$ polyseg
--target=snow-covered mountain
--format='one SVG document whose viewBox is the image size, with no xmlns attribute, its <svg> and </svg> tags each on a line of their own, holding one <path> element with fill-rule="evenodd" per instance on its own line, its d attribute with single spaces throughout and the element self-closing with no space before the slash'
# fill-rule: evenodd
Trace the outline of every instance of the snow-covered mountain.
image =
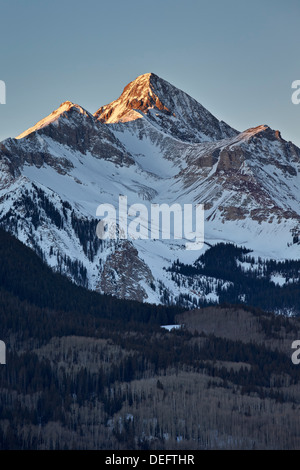
<svg viewBox="0 0 300 470">
<path fill-rule="evenodd" d="M 121 297 L 156 303 L 176 300 L 181 293 L 192 293 L 200 298 L 214 299 L 214 279 L 209 280 L 212 289 L 195 292 L 192 285 L 178 286 L 167 269 L 177 259 L 187 264 L 193 263 L 209 246 L 221 241 L 231 242 L 253 250 L 253 255 L 278 260 L 299 258 L 300 182 L 300 149 L 290 142 L 286 142 L 279 133 L 264 124 L 240 133 L 215 117 L 188 95 L 154 74 L 145 74 L 128 84 L 119 98 L 92 114 L 76 104 L 66 101 L 57 110 L 17 137 L 7 139 L 0 144 L 0 223 L 43 257 L 48 264 L 86 287 Z M 134 240 L 99 240 L 96 235 L 97 218 L 96 211 L 99 204 L 108 203 L 118 207 L 119 195 L 127 195 L 128 205 L 141 202 L 150 209 L 150 204 L 203 203 L 205 208 L 205 246 L 201 251 L 185 250 L 185 240 L 140 239 Z"/>
<path fill-rule="evenodd" d="M 199 103 L 191 97 L 166 81 L 153 74 L 148 73 L 140 76 L 135 80 L 127 85 L 119 98 L 108 105 L 101 107 L 95 114 L 98 120 L 108 124 L 112 123 L 133 121 L 139 118 L 146 120 L 159 130 L 177 139 L 185 142 L 194 143 L 219 140 L 228 137 L 232 137 L 238 133 L 224 122 L 217 119 Z"/>
</svg>

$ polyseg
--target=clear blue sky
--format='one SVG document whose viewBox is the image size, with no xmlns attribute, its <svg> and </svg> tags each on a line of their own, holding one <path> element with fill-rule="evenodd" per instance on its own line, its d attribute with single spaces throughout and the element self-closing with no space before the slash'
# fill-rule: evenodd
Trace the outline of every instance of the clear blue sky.
<svg viewBox="0 0 300 470">
<path fill-rule="evenodd" d="M 1 48 L 0 79 L 7 83 L 7 105 L 0 105 L 0 140 L 20 133 L 54 110 L 66 99 L 81 105 L 91 112 L 117 98 L 126 84 L 142 73 L 153 72 L 190 94 L 215 115 L 240 130 L 265 123 L 281 131 L 284 138 L 300 145 L 299 123 L 300 119 L 300 107 L 291 103 L 291 82 L 300 78 L 299 57 L 300 35 L 300 0 L 262 0 L 258 1 L 230 0 L 79 0 L 0 0 L 1 25 L 0 30 Z"/>
</svg>

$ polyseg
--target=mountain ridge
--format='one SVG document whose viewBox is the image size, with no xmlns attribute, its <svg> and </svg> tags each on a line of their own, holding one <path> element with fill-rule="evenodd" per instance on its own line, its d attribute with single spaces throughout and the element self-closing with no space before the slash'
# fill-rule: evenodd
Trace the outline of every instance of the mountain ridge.
<svg viewBox="0 0 300 470">
<path fill-rule="evenodd" d="M 118 206 L 119 195 L 127 195 L 129 205 L 142 202 L 149 210 L 151 204 L 205 204 L 205 247 L 221 242 L 234 243 L 252 250 L 255 255 L 279 260 L 298 258 L 300 207 L 299 193 L 300 149 L 265 124 L 238 132 L 212 115 L 188 95 L 154 74 L 144 74 L 126 86 L 120 98 L 92 114 L 80 106 L 69 101 L 62 103 L 59 108 L 14 139 L 7 139 L 0 144 L 0 224 L 44 257 L 45 261 L 55 270 L 59 270 L 92 290 L 153 303 L 176 302 L 181 294 L 193 296 L 194 286 L 178 287 L 166 269 L 178 258 L 181 262 L 193 264 L 201 253 L 190 253 L 185 250 L 185 240 L 127 240 L 125 244 L 113 239 L 102 243 L 96 238 L 96 209 L 99 204 L 108 203 Z M 212 286 L 210 292 L 200 289 L 196 299 L 218 299 Z M 82 262 L 82 270 L 73 276 L 75 262 Z"/>
<path fill-rule="evenodd" d="M 143 117 L 145 117 L 152 122 L 160 125 L 173 137 L 180 138 L 185 141 L 198 142 L 209 140 L 213 137 L 218 139 L 235 135 L 237 132 L 224 122 L 217 119 L 206 109 L 189 95 L 155 74 L 151 73 L 147 73 L 138 77 L 127 85 L 118 99 L 107 105 L 101 107 L 93 114 L 97 119 L 108 124 L 131 121 Z M 180 120 L 181 130 L 177 125 L 177 120 Z M 192 124 L 193 133 L 190 128 Z M 191 118 L 188 113 L 192 114 Z"/>
</svg>

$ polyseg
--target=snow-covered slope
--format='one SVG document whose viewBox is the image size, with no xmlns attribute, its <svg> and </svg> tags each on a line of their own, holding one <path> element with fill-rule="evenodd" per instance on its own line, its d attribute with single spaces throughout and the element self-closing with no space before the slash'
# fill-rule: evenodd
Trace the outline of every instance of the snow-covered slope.
<svg viewBox="0 0 300 470">
<path fill-rule="evenodd" d="M 14 139 L 7 139 L 0 144 L 0 224 L 40 254 L 49 265 L 67 275 L 76 282 L 90 288 L 122 297 L 157 303 L 194 291 L 193 286 L 178 287 L 167 268 L 178 259 L 186 264 L 193 263 L 208 246 L 219 241 L 228 241 L 254 249 L 254 255 L 278 259 L 299 258 L 299 245 L 295 242 L 299 233 L 300 205 L 300 150 L 290 142 L 284 141 L 278 132 L 264 125 L 240 133 L 213 116 L 190 96 L 153 74 L 144 74 L 126 86 L 120 98 L 108 105 L 102 107 L 93 115 L 79 106 L 68 101 L 47 117 Z M 118 207 L 119 195 L 127 195 L 128 204 L 143 203 L 150 212 L 152 203 L 205 204 L 205 244 L 201 252 L 185 250 L 185 240 L 99 240 L 96 235 L 96 210 L 99 204 L 108 203 Z M 210 279 L 211 290 L 196 294 L 209 300 L 214 298 L 214 280 Z"/>
</svg>

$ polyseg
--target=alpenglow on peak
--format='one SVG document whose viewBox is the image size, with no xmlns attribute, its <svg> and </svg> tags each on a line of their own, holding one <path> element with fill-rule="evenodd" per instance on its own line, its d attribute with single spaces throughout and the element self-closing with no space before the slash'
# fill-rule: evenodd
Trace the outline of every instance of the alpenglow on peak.
<svg viewBox="0 0 300 470">
<path fill-rule="evenodd" d="M 125 87 L 119 98 L 104 106 L 101 106 L 94 114 L 97 120 L 107 124 L 113 124 L 132 121 L 142 118 L 146 119 L 153 124 L 158 125 L 168 134 L 181 140 L 193 142 L 200 142 L 232 137 L 238 133 L 227 124 L 222 121 L 220 121 L 192 97 L 167 81 L 152 73 L 147 73 L 139 76 Z"/>
</svg>

